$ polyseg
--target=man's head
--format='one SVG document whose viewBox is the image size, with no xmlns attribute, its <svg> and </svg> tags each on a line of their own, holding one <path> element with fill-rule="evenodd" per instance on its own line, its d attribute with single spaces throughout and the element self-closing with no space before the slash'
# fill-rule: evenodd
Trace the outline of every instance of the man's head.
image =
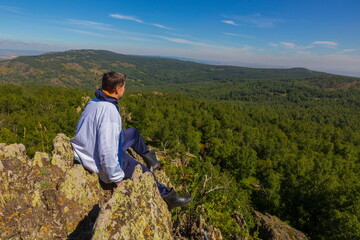
<svg viewBox="0 0 360 240">
<path fill-rule="evenodd" d="M 125 88 L 126 75 L 121 73 L 115 72 L 107 72 L 109 73 L 104 73 L 102 79 L 102 89 L 106 91 L 118 99 L 121 98 L 124 92 Z"/>
</svg>

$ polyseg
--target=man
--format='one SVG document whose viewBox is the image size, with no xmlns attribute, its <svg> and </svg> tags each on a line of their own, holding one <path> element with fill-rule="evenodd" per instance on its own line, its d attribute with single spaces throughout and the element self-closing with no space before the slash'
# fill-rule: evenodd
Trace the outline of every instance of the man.
<svg viewBox="0 0 360 240">
<path fill-rule="evenodd" d="M 131 178 L 135 166 L 139 164 L 144 172 L 150 171 L 149 167 L 154 170 L 160 167 L 160 163 L 156 158 L 155 151 L 149 151 L 138 131 L 133 128 L 122 130 L 122 124 L 118 106 L 118 100 L 124 95 L 126 75 L 121 73 L 113 72 L 108 72 L 103 75 L 101 89 L 96 90 L 95 95 L 96 97 L 88 103 L 78 123 L 76 131 L 76 136 L 70 140 L 74 150 L 75 159 L 83 165 L 89 171 L 97 173 L 101 181 L 107 184 L 114 184 L 119 187 L 122 180 Z M 178 196 L 173 188 L 169 190 L 163 185 L 158 182 L 154 174 L 152 173 L 157 184 L 160 194 L 167 203 L 170 209 L 188 204 L 193 199 L 191 195 Z M 130 147 L 144 159 L 149 168 L 138 162 L 129 156 L 125 151 Z"/>
</svg>

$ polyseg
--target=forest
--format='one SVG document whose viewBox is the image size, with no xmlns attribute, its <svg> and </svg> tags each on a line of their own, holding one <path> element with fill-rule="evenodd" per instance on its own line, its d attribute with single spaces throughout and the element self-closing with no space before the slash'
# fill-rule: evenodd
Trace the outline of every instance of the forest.
<svg viewBox="0 0 360 240">
<path fill-rule="evenodd" d="M 274 79 L 270 81 L 260 79 L 219 82 L 211 81 L 206 85 L 194 82 L 186 86 L 186 91 L 176 92 L 177 85 L 156 88 L 138 89 L 134 84 L 119 103 L 125 127 L 137 127 L 150 145 L 167 154 L 165 166 L 175 185 L 183 186 L 182 191 L 192 193 L 196 200 L 187 208 L 179 210 L 174 216 L 175 220 L 183 213 L 194 217 L 200 215 L 220 229 L 226 238 L 232 239 L 236 236 L 250 236 L 256 239 L 256 233 L 248 231 L 254 223 L 251 213 L 253 209 L 275 215 L 306 234 L 312 239 L 360 239 L 360 90 L 351 78 L 327 76 L 328 81 L 321 79 L 316 82 L 316 77 L 298 79 Z M 37 151 L 52 152 L 52 138 L 61 131 L 70 137 L 74 136 L 76 124 L 85 105 L 93 96 L 93 90 L 27 85 L 0 85 L 0 142 L 25 144 L 30 157 Z M 239 212 L 247 222 L 249 229 L 240 229 L 231 215 Z"/>
<path fill-rule="evenodd" d="M 102 73 L 111 70 L 127 73 L 127 91 L 120 103 L 120 111 L 125 126 L 138 128 L 149 144 L 165 154 L 165 168 L 172 180 L 182 191 L 192 193 L 196 199 L 187 207 L 174 213 L 175 223 L 183 213 L 194 218 L 201 215 L 208 222 L 219 228 L 227 239 L 243 236 L 256 239 L 257 233 L 250 230 L 255 225 L 252 210 L 270 213 L 302 231 L 312 239 L 360 239 L 360 79 L 323 73 L 301 68 L 283 69 L 262 69 L 226 66 L 216 66 L 156 57 L 132 56 L 97 50 L 75 50 L 58 53 L 50 53 L 28 57 L 20 57 L 0 63 L 0 141 L 6 143 L 24 143 L 31 158 L 37 151 L 52 153 L 52 139 L 61 132 L 70 137 L 74 136 L 77 122 L 87 102 L 93 97 Z M 248 228 L 239 228 L 233 215 L 241 214 L 247 224 Z"/>
</svg>

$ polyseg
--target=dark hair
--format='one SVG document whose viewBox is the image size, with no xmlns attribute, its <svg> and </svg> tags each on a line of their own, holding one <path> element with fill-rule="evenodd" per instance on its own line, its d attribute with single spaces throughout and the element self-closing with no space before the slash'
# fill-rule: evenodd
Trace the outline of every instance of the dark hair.
<svg viewBox="0 0 360 240">
<path fill-rule="evenodd" d="M 111 71 L 113 72 L 104 73 L 102 79 L 102 89 L 103 89 L 109 92 L 114 92 L 116 87 L 119 86 L 121 87 L 124 86 L 126 78 L 126 75 L 122 73 L 115 72 Z"/>
</svg>

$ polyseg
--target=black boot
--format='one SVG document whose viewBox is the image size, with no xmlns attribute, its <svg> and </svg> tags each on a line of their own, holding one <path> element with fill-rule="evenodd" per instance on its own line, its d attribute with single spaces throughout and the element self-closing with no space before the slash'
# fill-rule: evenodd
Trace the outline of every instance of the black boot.
<svg viewBox="0 0 360 240">
<path fill-rule="evenodd" d="M 163 198 L 168 205 L 169 210 L 170 210 L 177 207 L 183 206 L 189 203 L 193 200 L 193 197 L 190 195 L 177 195 L 177 194 L 173 188 L 171 188 L 170 192 L 164 197 Z"/>
<path fill-rule="evenodd" d="M 153 171 L 157 169 L 161 166 L 161 164 L 157 159 L 154 150 L 150 150 L 148 153 L 141 155 L 141 156 L 147 164 L 150 170 L 151 169 Z"/>
</svg>

